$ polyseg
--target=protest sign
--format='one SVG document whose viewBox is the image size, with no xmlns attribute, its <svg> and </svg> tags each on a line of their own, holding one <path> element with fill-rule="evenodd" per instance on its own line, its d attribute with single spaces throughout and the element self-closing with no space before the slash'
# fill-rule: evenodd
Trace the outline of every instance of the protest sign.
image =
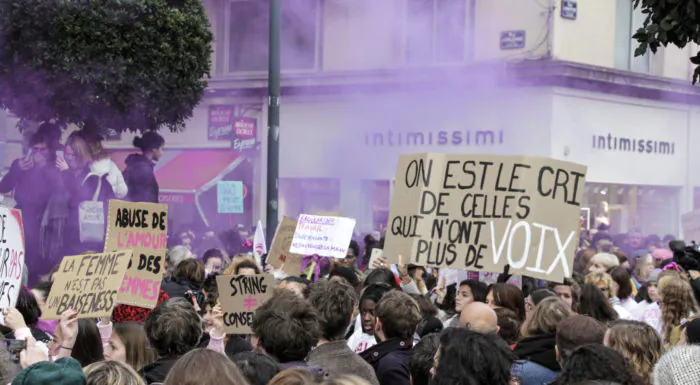
<svg viewBox="0 0 700 385">
<path fill-rule="evenodd" d="M 167 205 L 150 203 L 109 200 L 108 228 L 104 251 L 109 252 L 118 250 L 129 249 L 133 250 L 132 260 L 126 273 L 121 288 L 118 303 L 148 308 L 154 308 L 159 296 L 161 283 L 165 270 L 165 258 L 167 250 Z"/>
<path fill-rule="evenodd" d="M 242 181 L 219 181 L 217 184 L 217 209 L 218 213 L 244 213 L 244 192 L 243 194 L 244 187 Z"/>
<path fill-rule="evenodd" d="M 42 319 L 59 319 L 64 311 L 71 309 L 76 309 L 79 318 L 92 318 L 112 315 L 112 311 L 118 300 L 120 288 L 132 256 L 132 250 L 121 250 L 113 252 L 64 257 L 61 263 L 49 295 L 46 300 L 46 309 L 42 314 Z"/>
<path fill-rule="evenodd" d="M 276 269 L 280 269 L 290 275 L 298 276 L 301 271 L 301 266 L 303 255 L 291 253 L 290 248 L 297 225 L 297 221 L 291 218 L 285 216 L 279 224 L 276 231 L 266 262 Z"/>
<path fill-rule="evenodd" d="M 25 256 L 25 239 L 22 216 L 20 210 L 4 207 L 0 207 L 0 258 L 3 258 L 0 262 L 0 309 L 3 310 L 15 306 L 21 285 Z M 2 312 L 0 312 L 0 322 L 3 322 Z"/>
<path fill-rule="evenodd" d="M 219 299 L 222 306 L 225 329 L 226 334 L 252 334 L 251 327 L 255 310 L 271 297 L 275 286 L 274 276 L 267 274 L 262 275 L 246 276 L 241 275 L 237 276 L 217 276 L 217 283 L 219 294 Z"/>
<path fill-rule="evenodd" d="M 349 218 L 337 217 L 317 216 L 302 214 L 299 218 L 290 250 L 293 253 L 304 255 L 317 255 L 325 257 L 346 258 L 348 250 L 355 224 L 355 220 Z"/>
<path fill-rule="evenodd" d="M 681 222 L 683 233 L 683 239 L 688 243 L 695 241 L 700 244 L 700 210 L 696 210 L 685 214 L 681 215 Z"/>
<path fill-rule="evenodd" d="M 573 259 L 578 242 L 580 206 L 584 191 L 586 167 L 578 164 L 536 157 L 477 155 L 414 154 L 401 156 L 396 174 L 384 251 L 387 260 L 395 264 L 401 254 L 412 264 L 501 273 L 505 264 L 509 264 L 513 273 L 559 282 L 565 277 L 571 277 Z"/>
</svg>

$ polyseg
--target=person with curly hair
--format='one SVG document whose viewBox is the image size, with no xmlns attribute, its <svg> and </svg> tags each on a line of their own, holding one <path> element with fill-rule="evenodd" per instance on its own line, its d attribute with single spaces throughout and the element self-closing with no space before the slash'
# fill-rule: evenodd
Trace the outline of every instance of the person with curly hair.
<svg viewBox="0 0 700 385">
<path fill-rule="evenodd" d="M 440 345 L 435 357 L 434 365 L 431 371 L 433 376 L 430 385 L 484 384 L 495 385 L 509 385 L 511 381 L 511 367 L 515 358 L 503 341 L 496 334 L 483 334 L 463 328 L 453 328 L 445 330 L 440 339 Z"/>
<path fill-rule="evenodd" d="M 614 350 L 604 346 L 595 344 L 578 347 L 566 360 L 561 373 L 557 377 L 553 385 L 566 385 L 584 383 L 591 381 L 605 381 L 619 384 L 620 385 L 643 385 L 644 381 L 637 375 L 622 355 Z"/>
<path fill-rule="evenodd" d="M 671 334 L 674 328 L 680 325 L 682 321 L 692 316 L 698 312 L 698 304 L 695 299 L 692 288 L 687 281 L 669 276 L 659 280 L 659 290 L 662 327 L 662 335 L 665 343 L 670 343 L 671 339 Z"/>
<path fill-rule="evenodd" d="M 636 372 L 644 381 L 645 385 L 652 385 L 653 381 L 652 374 L 654 366 L 661 357 L 664 351 L 663 344 L 659 335 L 652 327 L 645 323 L 634 321 L 619 321 L 612 326 L 605 334 L 604 345 L 616 351 L 629 360 Z"/>
</svg>

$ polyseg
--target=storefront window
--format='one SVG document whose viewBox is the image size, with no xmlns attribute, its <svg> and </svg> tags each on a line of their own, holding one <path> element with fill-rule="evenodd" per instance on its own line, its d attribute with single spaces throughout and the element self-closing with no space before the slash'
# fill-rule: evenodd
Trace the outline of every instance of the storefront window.
<svg viewBox="0 0 700 385">
<path fill-rule="evenodd" d="M 282 178 L 279 183 L 279 198 L 280 205 L 279 210 L 281 215 L 296 218 L 300 214 L 307 214 L 338 213 L 340 204 L 340 195 L 339 180 L 335 179 L 315 178 L 306 179 L 292 178 Z"/>
<path fill-rule="evenodd" d="M 680 188 L 674 187 L 640 186 L 613 184 L 587 183 L 582 208 L 590 209 L 591 227 L 596 228 L 603 223 L 609 224 L 611 233 L 624 233 L 632 229 L 640 229 L 644 235 L 656 234 L 660 236 L 678 233 L 677 219 L 679 214 L 679 200 Z"/>
</svg>

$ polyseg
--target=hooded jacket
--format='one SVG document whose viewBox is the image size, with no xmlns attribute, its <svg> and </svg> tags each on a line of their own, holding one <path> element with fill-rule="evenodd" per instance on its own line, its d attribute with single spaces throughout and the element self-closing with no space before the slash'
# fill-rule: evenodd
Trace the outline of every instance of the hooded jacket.
<svg viewBox="0 0 700 385">
<path fill-rule="evenodd" d="M 106 179 L 110 184 L 117 199 L 122 199 L 126 197 L 128 193 L 128 186 L 127 186 L 122 173 L 114 162 L 109 158 L 102 158 L 104 159 L 96 160 L 90 164 L 91 173 L 101 177 L 106 175 Z"/>
<path fill-rule="evenodd" d="M 154 172 L 154 162 L 141 154 L 131 154 L 125 159 L 126 167 L 122 175 L 128 187 L 128 197 L 131 202 L 143 202 L 158 203 L 159 187 Z"/>
</svg>

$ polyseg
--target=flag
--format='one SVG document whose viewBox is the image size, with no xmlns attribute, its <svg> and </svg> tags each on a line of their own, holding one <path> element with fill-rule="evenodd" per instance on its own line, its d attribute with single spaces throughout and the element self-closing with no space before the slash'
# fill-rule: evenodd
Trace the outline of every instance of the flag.
<svg viewBox="0 0 700 385">
<path fill-rule="evenodd" d="M 255 260 L 259 266 L 262 266 L 261 261 L 263 255 L 267 253 L 264 233 L 263 228 L 261 221 L 259 221 L 255 232 L 253 244 L 253 253 Z"/>
</svg>

